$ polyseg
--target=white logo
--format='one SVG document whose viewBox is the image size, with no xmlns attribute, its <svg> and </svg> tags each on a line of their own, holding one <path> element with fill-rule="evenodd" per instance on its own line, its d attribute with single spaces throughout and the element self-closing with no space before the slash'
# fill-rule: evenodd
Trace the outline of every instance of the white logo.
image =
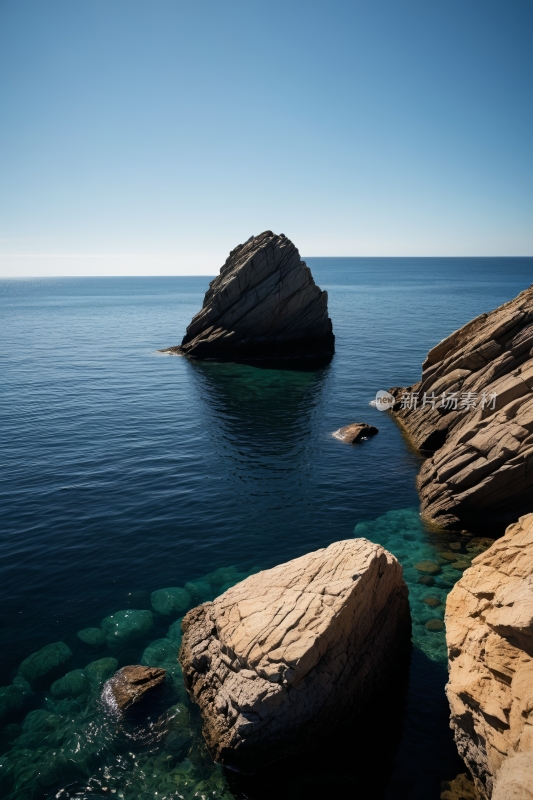
<svg viewBox="0 0 533 800">
<path fill-rule="evenodd" d="M 382 411 L 386 411 L 392 408 L 395 402 L 395 398 L 389 393 L 383 390 L 379 390 L 376 394 L 376 398 L 370 404 L 377 408 L 377 410 Z"/>
</svg>

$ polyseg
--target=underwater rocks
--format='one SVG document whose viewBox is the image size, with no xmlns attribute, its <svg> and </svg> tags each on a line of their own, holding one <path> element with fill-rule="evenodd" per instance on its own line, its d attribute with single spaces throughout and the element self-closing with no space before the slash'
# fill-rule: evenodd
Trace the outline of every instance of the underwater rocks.
<svg viewBox="0 0 533 800">
<path fill-rule="evenodd" d="M 45 646 L 40 650 L 32 654 L 22 662 L 19 668 L 19 672 L 28 682 L 33 689 L 39 689 L 44 688 L 63 675 L 67 671 L 73 654 L 69 647 L 62 642 L 56 642 Z"/>
<path fill-rule="evenodd" d="M 132 665 L 121 668 L 105 685 L 102 694 L 102 701 L 113 710 L 123 713 L 134 704 L 139 702 L 146 694 L 163 685 L 166 679 L 166 670 L 157 668 L 138 665 Z"/>
<path fill-rule="evenodd" d="M 365 423 L 355 423 L 344 427 L 335 432 L 335 436 L 345 442 L 350 443 L 356 443 L 362 440 L 361 439 L 370 437 L 379 433 L 378 429 Z"/>
<path fill-rule="evenodd" d="M 526 783 L 519 792 L 523 775 L 533 776 L 533 514 L 523 517 L 485 552 L 477 556 L 448 596 L 446 607 L 446 625 L 450 672 L 447 693 L 451 708 L 451 722 L 459 752 L 470 770 L 481 798 L 497 798 L 501 800 L 529 796 L 524 787 L 531 789 L 533 783 Z"/>
<path fill-rule="evenodd" d="M 339 542 L 246 579 L 216 599 L 192 610 L 182 619 L 183 639 L 180 656 L 185 683 L 191 697 L 201 708 L 204 738 L 214 761 L 243 772 L 252 772 L 274 760 L 313 746 L 346 716 L 361 710 L 389 677 L 391 665 L 398 667 L 399 659 L 407 658 L 410 645 L 410 616 L 407 592 L 399 562 L 382 547 L 361 538 Z"/>
<path fill-rule="evenodd" d="M 317 356 L 331 356 L 334 351 L 334 337 L 327 307 L 327 293 L 316 286 L 309 268 L 301 259 L 297 248 L 287 237 L 266 231 L 232 250 L 217 278 L 212 281 L 204 299 L 203 306 L 190 323 L 180 346 L 169 348 L 163 352 L 176 352 L 199 359 L 254 359 Z"/>
<path fill-rule="evenodd" d="M 106 640 L 106 633 L 100 628 L 87 628 L 79 631 L 77 634 L 78 638 L 84 643 L 93 647 L 99 647 L 105 644 Z"/>
<path fill-rule="evenodd" d="M 147 610 L 139 610 L 129 609 L 115 612 L 114 614 L 107 617 L 101 622 L 101 627 L 106 635 L 106 642 L 109 648 L 116 648 L 136 641 L 147 635 L 153 627 L 153 616 L 151 611 Z"/>
<path fill-rule="evenodd" d="M 482 514 L 487 521 L 507 522 L 533 509 L 533 286 L 489 314 L 482 314 L 433 348 L 424 363 L 421 381 L 414 386 L 390 389 L 396 400 L 392 413 L 418 448 L 437 451 L 423 465 L 418 478 L 422 515 L 443 527 L 460 528 L 479 523 Z"/>
<path fill-rule="evenodd" d="M 191 602 L 191 597 L 185 589 L 177 587 L 169 587 L 171 588 L 162 589 L 154 591 L 151 596 L 151 602 L 153 607 L 156 612 L 164 616 L 172 615 L 181 613 L 187 609 Z"/>
</svg>

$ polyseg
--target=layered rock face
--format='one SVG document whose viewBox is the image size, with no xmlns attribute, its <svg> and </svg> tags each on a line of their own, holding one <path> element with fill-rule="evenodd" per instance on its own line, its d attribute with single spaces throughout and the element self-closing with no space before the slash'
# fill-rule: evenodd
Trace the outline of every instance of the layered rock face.
<svg viewBox="0 0 533 800">
<path fill-rule="evenodd" d="M 410 645 L 410 617 L 406 587 L 399 562 L 380 546 L 361 538 L 334 543 L 326 548 L 249 577 L 214 600 L 192 610 L 182 619 L 183 640 L 180 656 L 186 687 L 202 713 L 205 742 L 214 761 L 240 771 L 252 772 L 274 760 L 317 744 L 320 738 L 341 721 L 344 715 L 359 712 L 388 678 L 390 669 L 398 670 L 401 658 L 407 658 Z"/>
<path fill-rule="evenodd" d="M 437 451 L 422 467 L 417 481 L 423 515 L 443 527 L 459 528 L 479 523 L 480 518 L 510 522 L 533 508 L 533 286 L 513 300 L 490 313 L 482 315 L 454 333 L 431 350 L 424 365 L 421 382 L 411 387 L 390 389 L 397 400 L 392 413 L 410 435 L 417 447 Z M 413 393 L 417 395 L 414 409 Z"/>
<path fill-rule="evenodd" d="M 533 796 L 533 514 L 529 514 L 507 529 L 505 535 L 488 550 L 476 557 L 449 595 L 446 606 L 446 623 L 450 670 L 447 692 L 451 708 L 451 723 L 459 751 L 471 772 L 481 798 L 497 800 L 523 799 Z"/>
<path fill-rule="evenodd" d="M 334 351 L 334 337 L 327 307 L 327 293 L 316 286 L 309 268 L 300 258 L 298 250 L 287 237 L 266 231 L 233 249 L 205 296 L 203 306 L 191 322 L 180 346 L 168 349 L 197 359 L 254 359 L 315 356 L 319 357 L 332 355 Z"/>
</svg>

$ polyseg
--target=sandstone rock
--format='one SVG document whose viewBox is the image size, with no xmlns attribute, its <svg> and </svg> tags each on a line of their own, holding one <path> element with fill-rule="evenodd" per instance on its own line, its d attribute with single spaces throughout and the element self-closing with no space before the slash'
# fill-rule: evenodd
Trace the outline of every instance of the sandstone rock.
<svg viewBox="0 0 533 800">
<path fill-rule="evenodd" d="M 362 440 L 361 439 L 370 437 L 375 435 L 379 432 L 378 429 L 365 423 L 355 423 L 344 427 L 335 432 L 335 436 L 345 442 L 350 443 L 356 443 Z"/>
<path fill-rule="evenodd" d="M 533 800 L 533 758 L 531 753 L 521 753 L 506 760 L 497 774 L 492 797 L 492 800 Z"/>
<path fill-rule="evenodd" d="M 361 538 L 337 542 L 326 548 L 249 577 L 219 597 L 190 611 L 182 620 L 183 638 L 180 656 L 186 686 L 192 699 L 199 704 L 203 720 L 203 732 L 211 756 L 219 763 L 249 773 L 276 759 L 314 745 L 348 713 L 356 714 L 383 685 L 393 664 L 397 667 L 410 638 L 410 617 L 402 568 L 395 558 L 380 546 Z"/>
<path fill-rule="evenodd" d="M 451 722 L 460 754 L 469 768 L 481 797 L 516 798 L 528 795 L 498 789 L 502 794 L 492 793 L 495 775 L 502 775 L 502 784 L 510 785 L 514 763 L 521 771 L 524 763 L 533 763 L 533 514 L 528 514 L 507 529 L 505 536 L 495 542 L 490 549 L 476 557 L 448 596 L 446 608 L 446 624 L 450 671 L 447 692 L 451 708 Z"/>
<path fill-rule="evenodd" d="M 327 308 L 327 293 L 320 290 L 315 284 L 309 268 L 300 258 L 298 250 L 287 237 L 266 231 L 233 249 L 205 296 L 203 306 L 191 322 L 180 346 L 169 348 L 165 352 L 178 352 L 198 359 L 255 359 L 312 356 L 331 356 L 334 351 L 334 338 Z"/>
<path fill-rule="evenodd" d="M 482 513 L 485 520 L 502 524 L 533 508 L 533 286 L 513 300 L 489 313 L 481 315 L 450 336 L 430 351 L 424 364 L 421 382 L 411 387 L 390 389 L 396 400 L 392 414 L 420 449 L 437 451 L 424 464 L 418 477 L 422 514 L 442 527 L 461 528 L 479 524 Z M 401 395 L 414 392 L 418 394 L 417 408 L 401 408 Z M 456 393 L 457 407 L 442 407 L 442 392 Z M 474 396 L 476 408 L 467 407 Z"/>
<path fill-rule="evenodd" d="M 134 704 L 138 702 L 149 692 L 164 685 L 166 677 L 166 670 L 147 666 L 131 665 L 122 668 L 105 684 L 102 693 L 102 702 L 115 712 L 123 713 Z"/>
</svg>

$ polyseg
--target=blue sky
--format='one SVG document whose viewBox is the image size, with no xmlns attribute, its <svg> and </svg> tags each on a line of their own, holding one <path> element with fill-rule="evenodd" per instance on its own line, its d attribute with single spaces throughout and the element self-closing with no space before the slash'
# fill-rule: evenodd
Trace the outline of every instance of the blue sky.
<svg viewBox="0 0 533 800">
<path fill-rule="evenodd" d="M 0 0 L 0 275 L 215 274 L 232 247 L 267 228 L 289 235 L 304 256 L 533 255 L 533 3 L 529 0 L 384 0 L 258 2 L 153 0 Z"/>
</svg>

